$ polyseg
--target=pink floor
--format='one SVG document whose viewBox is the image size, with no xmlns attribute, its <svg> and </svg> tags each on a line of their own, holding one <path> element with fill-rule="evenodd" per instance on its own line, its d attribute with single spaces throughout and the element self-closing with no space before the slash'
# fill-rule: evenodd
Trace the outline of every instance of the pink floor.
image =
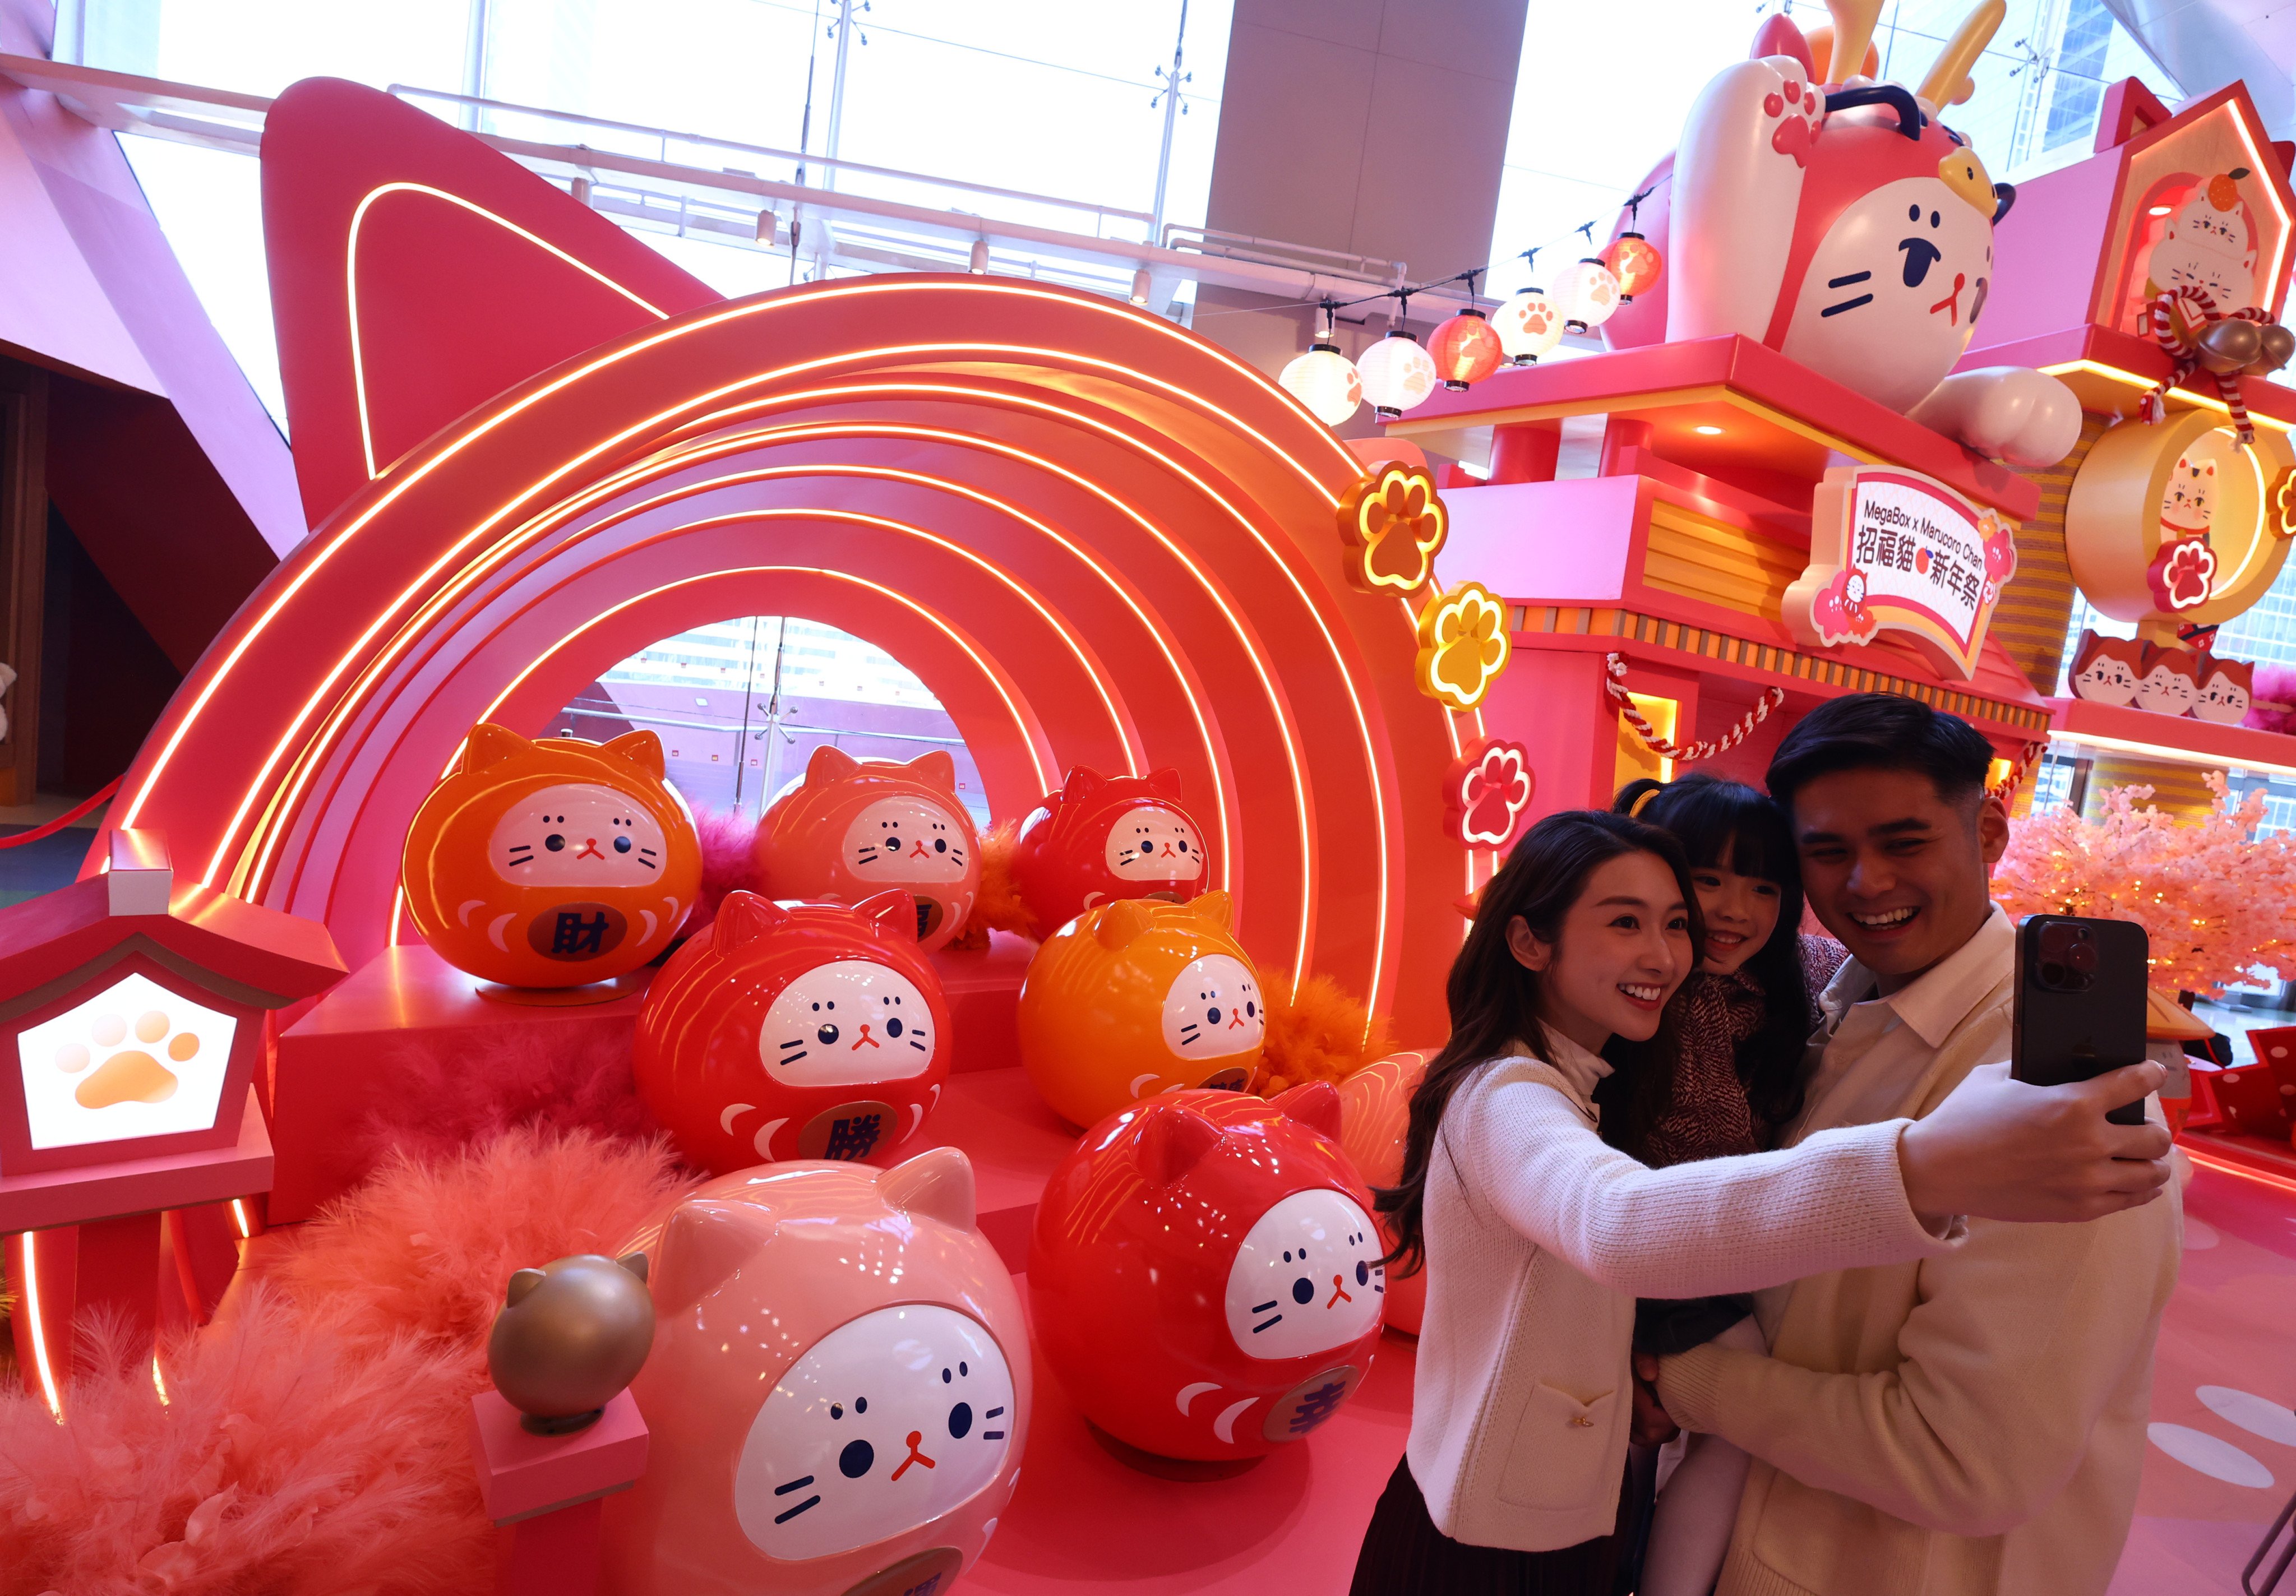
<svg viewBox="0 0 2296 1596">
<path fill-rule="evenodd" d="M 1363 1524 L 1405 1444 L 1414 1344 L 1391 1332 L 1359 1395 L 1313 1437 L 1230 1479 L 1185 1483 L 1148 1477 L 1116 1461 L 1091 1437 L 1048 1369 L 1037 1364 L 1037 1408 L 1016 1502 L 964 1588 L 979 1592 L 1043 1593 L 1087 1584 L 1139 1592 L 1300 1596 L 1345 1591 Z M 2186 1190 L 2187 1247 L 2182 1280 L 2165 1322 L 2156 1364 L 2154 1445 L 2148 1448 L 2137 1518 L 2112 1596 L 2238 1592 L 2240 1570 L 2296 1478 L 2296 1195 L 2206 1167 Z M 1015 1269 L 1023 1266 L 1037 1191 L 1070 1140 L 1014 1068 L 958 1075 L 926 1135 L 966 1149 L 979 1169 L 984 1228 Z"/>
</svg>

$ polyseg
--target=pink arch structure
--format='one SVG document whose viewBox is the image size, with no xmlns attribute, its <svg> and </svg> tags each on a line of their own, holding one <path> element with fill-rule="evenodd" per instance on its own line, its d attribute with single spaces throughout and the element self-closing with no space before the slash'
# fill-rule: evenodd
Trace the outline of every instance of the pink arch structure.
<svg viewBox="0 0 2296 1596">
<path fill-rule="evenodd" d="M 756 612 L 801 614 L 868 637 L 917 673 L 945 702 L 977 759 L 996 815 L 1021 815 L 1075 763 L 1132 772 L 1177 765 L 1191 806 L 1214 831 L 1246 945 L 1270 968 L 1329 974 L 1414 1033 L 1441 1030 L 1441 977 L 1463 926 L 1453 905 L 1492 865 L 1444 835 L 1439 783 L 1480 720 L 1444 710 L 1415 688 L 1411 611 L 1346 585 L 1334 507 L 1362 466 L 1283 391 L 1214 347 L 1132 307 L 1049 287 L 975 277 L 904 276 L 817 285 L 709 306 L 633 331 L 499 395 L 407 454 L 337 511 L 253 595 L 188 677 L 126 779 L 113 823 L 160 828 L 182 871 L 252 899 L 324 921 L 354 962 L 406 936 L 395 900 L 400 844 L 414 810 L 480 718 L 538 733 L 578 690 L 618 659 L 687 626 Z"/>
</svg>

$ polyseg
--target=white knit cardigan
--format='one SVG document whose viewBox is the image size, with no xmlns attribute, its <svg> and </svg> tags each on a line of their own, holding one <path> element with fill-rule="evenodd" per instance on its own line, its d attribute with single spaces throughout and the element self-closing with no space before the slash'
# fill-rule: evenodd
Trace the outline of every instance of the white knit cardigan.
<svg viewBox="0 0 2296 1596">
<path fill-rule="evenodd" d="M 1631 1424 L 1630 1349 L 1635 1299 L 1748 1291 L 1823 1272 L 1940 1256 L 1960 1241 L 1959 1222 L 1933 1233 L 1909 1209 L 1897 1154 L 1905 1118 L 1823 1133 L 1787 1150 L 1650 1169 L 1600 1141 L 1590 1093 L 1609 1066 L 1558 1035 L 1552 1063 L 1511 1055 L 1480 1065 L 1448 1102 L 1431 1158 L 1423 1215 L 1430 1278 L 1406 1456 L 1437 1526 L 1469 1544 L 1534 1551 L 1561 1549 L 1611 1531 Z"/>
</svg>

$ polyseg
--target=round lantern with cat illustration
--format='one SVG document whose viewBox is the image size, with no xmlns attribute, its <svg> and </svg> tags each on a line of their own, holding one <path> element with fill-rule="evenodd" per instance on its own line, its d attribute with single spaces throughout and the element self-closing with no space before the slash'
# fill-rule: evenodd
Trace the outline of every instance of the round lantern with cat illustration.
<svg viewBox="0 0 2296 1596">
<path fill-rule="evenodd" d="M 1366 1375 L 1381 1328 L 1385 1281 L 1369 1192 L 1340 1146 L 1341 1097 L 1327 1082 L 1296 1086 L 1270 1101 L 1238 1093 L 1188 1091 L 1128 1109 L 1095 1125 L 1053 1173 L 1037 1207 L 1028 1268 L 1032 1323 L 1046 1359 L 1082 1414 L 1108 1436 L 1152 1457 L 1210 1461 L 1252 1459 L 1309 1434 L 1334 1413 Z"/>
<path fill-rule="evenodd" d="M 406 907 L 427 942 L 446 962 L 480 978 L 515 988 L 568 988 L 608 981 L 641 968 L 667 946 L 698 896 L 702 863 L 693 819 L 683 798 L 666 781 L 662 747 L 652 731 L 634 732 L 603 744 L 571 738 L 527 739 L 500 725 L 482 723 L 470 733 L 456 767 L 426 798 L 408 831 L 401 866 Z"/>
<path fill-rule="evenodd" d="M 647 1467 L 633 1490 L 608 1498 L 602 1535 L 605 1587 L 622 1596 L 893 1596 L 948 1589 L 983 1551 L 1017 1480 L 1031 1404 L 1029 1349 L 1017 1292 L 1004 1262 L 979 1230 L 972 1166 L 962 1151 L 940 1147 L 883 1171 L 849 1164 L 803 1162 L 748 1171 L 704 1183 L 624 1247 L 646 1256 L 659 1325 L 652 1353 L 631 1388 L 650 1429 Z"/>
<path fill-rule="evenodd" d="M 720 1175 L 756 1163 L 796 1158 L 859 1159 L 894 1147 L 914 1134 L 938 1100 L 947 1076 L 947 1014 L 940 981 L 914 941 L 915 905 L 906 892 L 880 893 L 857 904 L 779 903 L 739 890 L 727 896 L 710 928 L 681 947 L 650 986 L 637 1027 L 633 1063 L 640 1094 L 688 1160 Z"/>
<path fill-rule="evenodd" d="M 1201 829 L 1181 804 L 1178 772 L 1162 769 L 1143 778 L 1103 776 L 1087 766 L 1071 769 L 1061 790 L 1048 795 L 1021 827 L 1011 863 L 1012 878 L 1041 936 L 1046 935 L 1099 903 L 1152 897 L 1181 902 L 1210 886 L 1211 863 Z"/>
<path fill-rule="evenodd" d="M 824 744 L 814 751 L 801 782 L 769 805 L 757 830 L 756 861 L 761 889 L 775 898 L 827 899 L 850 904 L 890 889 L 906 890 L 914 901 L 917 940 L 928 953 L 943 946 L 962 931 L 980 892 L 980 844 L 973 823 L 956 794 L 955 764 L 947 751 L 935 750 L 906 763 L 857 759 Z"/>
<path fill-rule="evenodd" d="M 1087 910 L 1046 938 L 1031 960 L 1019 998 L 1018 1027 L 1021 1062 L 1046 1103 L 1072 1124 L 1084 1126 L 1135 1101 L 1171 1090 L 1206 1086 L 1241 1091 L 1249 1084 L 1260 1059 L 1267 1023 L 1257 971 L 1232 930 L 1229 895 L 1215 890 L 1183 904 L 1127 899 Z"/>
</svg>

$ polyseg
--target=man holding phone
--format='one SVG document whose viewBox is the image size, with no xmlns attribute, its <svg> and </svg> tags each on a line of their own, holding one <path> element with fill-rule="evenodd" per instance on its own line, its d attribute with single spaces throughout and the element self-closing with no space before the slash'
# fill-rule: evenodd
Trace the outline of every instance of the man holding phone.
<svg viewBox="0 0 2296 1596">
<path fill-rule="evenodd" d="M 2173 1187 L 2162 1199 L 2087 1224 L 1975 1223 L 1954 1255 L 1915 1265 L 1816 1275 L 1758 1297 L 1770 1356 L 1709 1346 L 1636 1365 L 1674 1421 L 1732 1441 L 1754 1458 L 1718 1590 L 1725 1596 L 2083 1596 L 2109 1585 L 2132 1518 L 2146 1433 L 2153 1341 L 2177 1275 L 2182 1213 Z M 1967 723 L 1897 695 L 1859 694 L 1822 704 L 1785 736 L 1770 764 L 1767 784 L 1793 823 L 1808 904 L 1853 955 L 1821 998 L 1825 1024 L 1813 1041 L 1807 1109 L 1787 1141 L 1830 1127 L 1927 1113 L 1972 1069 L 2008 1068 L 2016 932 L 1988 896 L 1988 873 L 2008 839 L 2005 808 L 1983 790 L 1992 749 Z"/>
</svg>

